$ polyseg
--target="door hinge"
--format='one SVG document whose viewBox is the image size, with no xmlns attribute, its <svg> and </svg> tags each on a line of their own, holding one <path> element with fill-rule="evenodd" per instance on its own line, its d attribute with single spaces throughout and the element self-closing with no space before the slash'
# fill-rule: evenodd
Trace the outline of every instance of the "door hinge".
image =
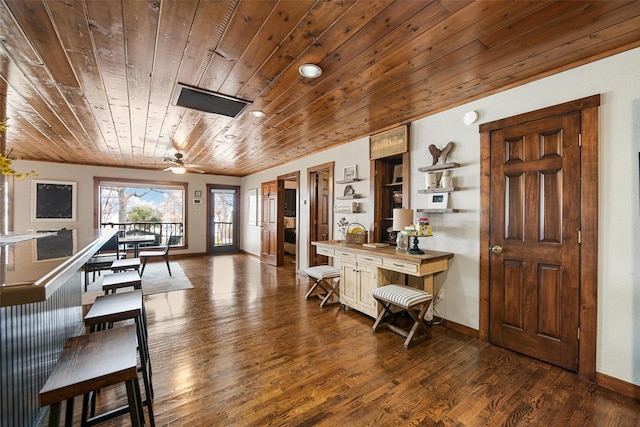
<svg viewBox="0 0 640 427">
<path fill-rule="evenodd" d="M 581 244 L 582 243 L 582 239 L 581 230 L 579 230 L 578 233 L 578 244 Z"/>
<path fill-rule="evenodd" d="M 578 326 L 577 333 L 577 339 L 579 342 L 580 338 L 580 329 Z"/>
<path fill-rule="evenodd" d="M 582 147 L 582 134 L 579 134 L 579 142 L 578 140 L 579 144 L 578 143 L 579 147 Z"/>
</svg>

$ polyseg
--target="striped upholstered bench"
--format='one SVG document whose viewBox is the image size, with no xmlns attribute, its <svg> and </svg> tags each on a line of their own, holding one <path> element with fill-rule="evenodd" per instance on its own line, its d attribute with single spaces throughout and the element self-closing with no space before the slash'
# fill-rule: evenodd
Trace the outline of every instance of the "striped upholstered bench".
<svg viewBox="0 0 640 427">
<path fill-rule="evenodd" d="M 325 265 L 318 266 L 313 266 L 306 269 L 304 271 L 306 275 L 315 280 L 315 282 L 304 298 L 307 299 L 311 296 L 317 296 L 322 300 L 319 307 L 324 307 L 335 292 L 338 289 L 340 277 L 340 270 L 336 267 Z M 313 292 L 318 288 L 320 288 L 321 292 L 314 294 Z M 336 304 L 339 300 L 331 302 Z"/>
<path fill-rule="evenodd" d="M 422 337 L 430 336 L 429 326 L 424 319 L 425 314 L 433 299 L 432 295 L 429 292 L 412 287 L 392 284 L 374 289 L 372 293 L 374 298 L 381 304 L 382 308 L 371 330 L 375 332 L 379 327 L 384 326 L 393 331 L 405 337 L 404 347 L 408 348 L 410 343 L 415 336 L 418 328 L 422 328 L 426 334 Z M 401 328 L 393 323 L 397 314 L 392 311 L 393 306 L 401 308 L 409 314 L 413 320 L 413 325 L 409 331 Z M 389 319 L 382 324 L 382 320 L 389 314 Z"/>
</svg>

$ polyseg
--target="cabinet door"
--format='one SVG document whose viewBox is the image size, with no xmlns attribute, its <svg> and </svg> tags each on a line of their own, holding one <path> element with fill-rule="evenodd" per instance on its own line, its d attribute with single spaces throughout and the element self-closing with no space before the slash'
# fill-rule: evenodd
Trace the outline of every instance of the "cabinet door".
<svg viewBox="0 0 640 427">
<path fill-rule="evenodd" d="M 377 268 L 373 267 L 358 265 L 359 281 L 359 285 L 356 291 L 356 304 L 360 311 L 373 317 L 376 317 L 378 313 L 377 308 L 377 301 L 373 298 L 372 293 L 377 286 Z"/>
<path fill-rule="evenodd" d="M 356 291 L 358 279 L 358 274 L 355 263 L 347 261 L 341 259 L 341 280 L 340 287 L 341 303 L 354 307 L 356 303 Z"/>
</svg>

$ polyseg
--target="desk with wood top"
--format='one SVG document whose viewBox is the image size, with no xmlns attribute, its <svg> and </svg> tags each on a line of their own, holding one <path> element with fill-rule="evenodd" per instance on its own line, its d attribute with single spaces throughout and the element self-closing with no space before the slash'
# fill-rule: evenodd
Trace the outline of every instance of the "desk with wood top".
<svg viewBox="0 0 640 427">
<path fill-rule="evenodd" d="M 447 270 L 449 266 L 449 260 L 455 256 L 451 253 L 427 250 L 424 254 L 418 255 L 408 254 L 404 251 L 399 251 L 393 246 L 377 248 L 372 248 L 340 241 L 319 241 L 311 244 L 317 247 L 317 254 L 330 257 L 339 260 L 341 273 L 340 294 L 342 304 L 375 318 L 378 313 L 378 304 L 371 294 L 374 288 L 393 283 L 398 284 L 406 284 L 424 289 L 435 296 L 433 278 L 435 274 Z"/>
</svg>

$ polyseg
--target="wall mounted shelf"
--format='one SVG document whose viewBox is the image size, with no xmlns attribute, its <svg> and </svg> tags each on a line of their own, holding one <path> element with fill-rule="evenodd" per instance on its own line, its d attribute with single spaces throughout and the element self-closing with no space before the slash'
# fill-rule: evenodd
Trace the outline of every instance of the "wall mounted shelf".
<svg viewBox="0 0 640 427">
<path fill-rule="evenodd" d="M 430 166 L 419 167 L 417 171 L 424 172 L 428 172 L 444 170 L 461 167 L 459 163 L 448 163 L 444 164 L 438 164 Z"/>
<path fill-rule="evenodd" d="M 362 181 L 362 179 L 353 179 L 351 180 L 335 180 L 336 184 L 347 184 L 355 182 Z"/>
<path fill-rule="evenodd" d="M 417 212 L 426 213 L 438 214 L 439 213 L 455 213 L 459 212 L 459 209 L 454 209 L 448 208 L 450 209 L 418 209 Z"/>
<path fill-rule="evenodd" d="M 437 188 L 421 189 L 417 191 L 417 192 L 421 194 L 442 193 L 450 193 L 455 191 L 459 191 L 460 187 L 449 187 L 447 188 Z"/>
</svg>

